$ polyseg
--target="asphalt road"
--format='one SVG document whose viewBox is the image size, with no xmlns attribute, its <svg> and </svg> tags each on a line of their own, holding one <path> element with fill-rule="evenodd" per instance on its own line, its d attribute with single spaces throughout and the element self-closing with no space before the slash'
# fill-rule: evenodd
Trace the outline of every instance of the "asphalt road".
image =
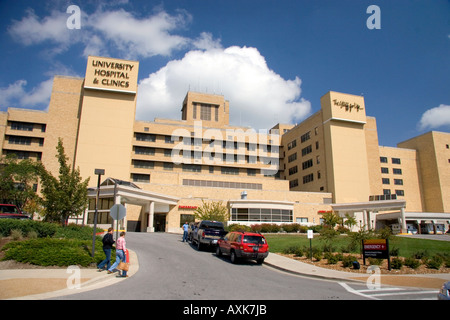
<svg viewBox="0 0 450 320">
<path fill-rule="evenodd" d="M 237 265 L 231 264 L 227 257 L 218 258 L 213 251 L 198 251 L 188 243 L 181 242 L 181 236 L 164 233 L 127 233 L 126 238 L 128 247 L 136 252 L 139 259 L 139 270 L 134 276 L 124 280 L 119 284 L 104 288 L 58 298 L 64 300 L 71 300 L 75 299 L 92 300 L 130 299 L 137 300 L 281 300 L 296 300 L 311 299 L 315 300 L 358 299 L 366 298 L 350 292 L 336 282 L 320 280 L 297 276 L 284 273 L 263 265 L 258 265 L 252 261 L 244 261 Z"/>
<path fill-rule="evenodd" d="M 198 251 L 188 243 L 181 242 L 181 235 L 162 233 L 126 233 L 127 247 L 136 252 L 139 260 L 139 270 L 135 275 L 127 279 L 123 279 L 120 283 L 103 288 L 57 298 L 59 300 L 172 300 L 184 301 L 188 307 L 190 301 L 200 302 L 205 300 L 240 301 L 252 301 L 277 300 L 289 304 L 291 300 L 365 300 L 378 299 L 385 300 L 436 299 L 436 291 L 412 290 L 406 290 L 402 288 L 386 288 L 382 291 L 369 290 L 365 284 L 352 282 L 348 283 L 299 276 L 281 272 L 265 265 L 258 265 L 252 261 L 243 261 L 239 264 L 231 264 L 228 257 L 217 257 L 213 250 L 207 251 Z"/>
</svg>

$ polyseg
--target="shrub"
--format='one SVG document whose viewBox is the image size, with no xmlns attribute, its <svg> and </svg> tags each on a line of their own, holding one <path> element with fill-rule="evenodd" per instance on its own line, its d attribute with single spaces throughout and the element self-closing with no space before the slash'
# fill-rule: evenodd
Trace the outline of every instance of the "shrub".
<svg viewBox="0 0 450 320">
<path fill-rule="evenodd" d="M 368 260 L 370 265 L 378 265 L 378 266 L 382 264 L 383 260 L 384 259 L 380 259 L 369 257 Z"/>
<path fill-rule="evenodd" d="M 343 267 L 345 268 L 352 267 L 354 261 L 357 261 L 357 259 L 356 257 L 352 255 L 348 255 L 348 256 L 343 257 L 342 262 Z"/>
<path fill-rule="evenodd" d="M 66 266 L 73 265 L 88 266 L 90 263 L 102 260 L 103 256 L 103 252 L 97 251 L 93 260 L 90 254 L 91 241 L 72 239 L 63 239 L 40 238 L 36 239 L 32 239 L 19 242 L 11 242 L 5 245 L 2 250 L 6 252 L 3 260 L 14 260 L 20 262 L 43 266 Z M 101 247 L 100 242 L 96 246 Z"/>
<path fill-rule="evenodd" d="M 30 220 L 6 219 L 0 219 L 0 234 L 5 237 L 9 236 L 13 229 L 22 231 L 22 234 L 27 234 L 31 231 L 35 231 L 38 235 L 38 237 L 52 237 L 56 232 L 58 228 L 56 224 L 46 222 Z"/>
<path fill-rule="evenodd" d="M 417 269 L 420 265 L 421 264 L 420 261 L 412 257 L 408 257 L 410 258 L 405 258 L 404 264 L 406 264 L 404 265 L 413 269 Z"/>
<path fill-rule="evenodd" d="M 333 264 L 333 265 L 338 263 L 339 259 L 339 257 L 336 253 L 336 255 L 330 254 L 326 254 L 325 258 L 327 258 L 327 263 L 329 264 Z"/>
<path fill-rule="evenodd" d="M 252 231 L 251 227 L 245 225 L 237 224 L 232 224 L 228 226 L 227 229 L 230 232 L 234 231 L 238 231 L 245 232 Z"/>
<path fill-rule="evenodd" d="M 428 252 L 426 251 L 428 250 L 422 250 L 415 252 L 413 255 L 414 258 L 417 259 L 421 259 L 428 258 L 429 256 Z"/>
<path fill-rule="evenodd" d="M 391 262 L 391 265 L 393 269 L 401 269 L 403 265 L 403 260 L 401 258 L 395 257 L 397 258 L 393 258 Z"/>
<path fill-rule="evenodd" d="M 434 255 L 434 256 L 426 261 L 426 266 L 431 269 L 440 269 L 441 266 L 443 262 L 443 258 L 439 255 Z"/>
<path fill-rule="evenodd" d="M 393 247 L 394 248 L 390 249 L 390 253 L 389 251 L 390 256 L 393 256 L 398 257 L 400 253 L 399 248 Z"/>
<path fill-rule="evenodd" d="M 21 240 L 23 239 L 23 235 L 22 230 L 18 229 L 12 229 L 10 235 L 13 240 L 18 241 L 16 240 Z"/>
<path fill-rule="evenodd" d="M 323 256 L 322 252 L 318 251 L 314 251 L 316 252 L 313 251 L 313 258 L 317 261 L 320 261 L 321 260 Z"/>
</svg>

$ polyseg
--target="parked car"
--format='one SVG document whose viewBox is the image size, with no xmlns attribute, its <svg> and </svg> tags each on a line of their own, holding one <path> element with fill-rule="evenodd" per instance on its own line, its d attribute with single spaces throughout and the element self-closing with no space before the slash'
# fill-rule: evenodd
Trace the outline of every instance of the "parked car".
<svg viewBox="0 0 450 320">
<path fill-rule="evenodd" d="M 0 204 L 0 218 L 4 218 L 21 219 L 29 219 L 29 216 L 22 213 L 20 209 L 15 205 L 9 204 Z"/>
<path fill-rule="evenodd" d="M 249 259 L 256 260 L 257 264 L 262 264 L 264 260 L 269 254 L 269 247 L 267 241 L 263 235 L 256 233 L 234 231 L 227 234 L 223 238 L 219 239 L 216 250 L 216 255 L 220 256 L 223 254 L 229 255 L 232 263 L 237 263 L 241 259 Z"/>
<path fill-rule="evenodd" d="M 218 240 L 225 234 L 224 226 L 222 222 L 217 221 L 203 220 L 198 223 L 197 227 L 194 226 L 192 233 L 192 243 L 196 243 L 198 251 L 202 249 L 204 245 L 216 245 Z"/>
<path fill-rule="evenodd" d="M 441 300 L 450 300 L 450 281 L 446 281 L 442 286 L 438 294 L 438 299 Z"/>
</svg>

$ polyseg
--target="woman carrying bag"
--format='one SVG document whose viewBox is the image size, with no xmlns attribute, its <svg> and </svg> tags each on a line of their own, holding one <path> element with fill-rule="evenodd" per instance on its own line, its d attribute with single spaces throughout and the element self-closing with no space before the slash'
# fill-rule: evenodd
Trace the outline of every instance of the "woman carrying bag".
<svg viewBox="0 0 450 320">
<path fill-rule="evenodd" d="M 117 268 L 122 270 L 120 277 L 127 277 L 128 265 L 126 262 L 126 256 L 127 248 L 126 250 L 125 232 L 121 232 L 120 235 L 119 239 L 117 239 L 116 244 L 116 260 L 114 264 L 108 269 L 108 274 L 113 273 L 113 270 Z"/>
</svg>

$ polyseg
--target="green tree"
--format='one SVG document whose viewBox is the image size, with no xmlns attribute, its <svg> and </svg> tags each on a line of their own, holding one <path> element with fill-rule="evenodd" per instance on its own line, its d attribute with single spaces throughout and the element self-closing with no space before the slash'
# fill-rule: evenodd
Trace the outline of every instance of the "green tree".
<svg viewBox="0 0 450 320">
<path fill-rule="evenodd" d="M 350 216 L 350 214 L 348 213 L 345 214 L 345 219 L 344 223 L 350 230 L 351 231 L 354 225 L 355 226 L 357 223 L 356 218 L 354 216 Z"/>
<path fill-rule="evenodd" d="M 221 201 L 217 202 L 211 201 L 213 202 L 206 202 L 202 200 L 202 205 L 195 210 L 194 214 L 196 219 L 201 220 L 211 220 L 225 222 L 229 221 L 229 213 L 227 207 L 223 205 Z"/>
<path fill-rule="evenodd" d="M 17 205 L 18 207 L 22 207 L 30 202 L 36 202 L 39 198 L 36 192 L 36 187 L 39 177 L 39 164 L 29 159 L 20 160 L 14 155 L 9 155 L 1 159 L 0 164 L 0 201 Z"/>
<path fill-rule="evenodd" d="M 322 214 L 323 222 L 324 226 L 327 226 L 333 228 L 338 224 L 342 223 L 342 219 L 339 215 L 339 214 L 333 211 L 327 211 L 323 213 Z"/>
<path fill-rule="evenodd" d="M 50 221 L 59 221 L 64 225 L 71 215 L 80 215 L 86 208 L 88 203 L 87 194 L 87 187 L 89 182 L 89 178 L 83 181 L 78 168 L 72 170 L 68 164 L 68 159 L 65 154 L 63 143 L 59 138 L 57 148 L 57 156 L 60 168 L 58 178 L 55 177 L 42 166 L 41 171 L 42 187 L 41 192 L 43 197 L 42 202 L 45 209 L 45 220 Z"/>
</svg>

